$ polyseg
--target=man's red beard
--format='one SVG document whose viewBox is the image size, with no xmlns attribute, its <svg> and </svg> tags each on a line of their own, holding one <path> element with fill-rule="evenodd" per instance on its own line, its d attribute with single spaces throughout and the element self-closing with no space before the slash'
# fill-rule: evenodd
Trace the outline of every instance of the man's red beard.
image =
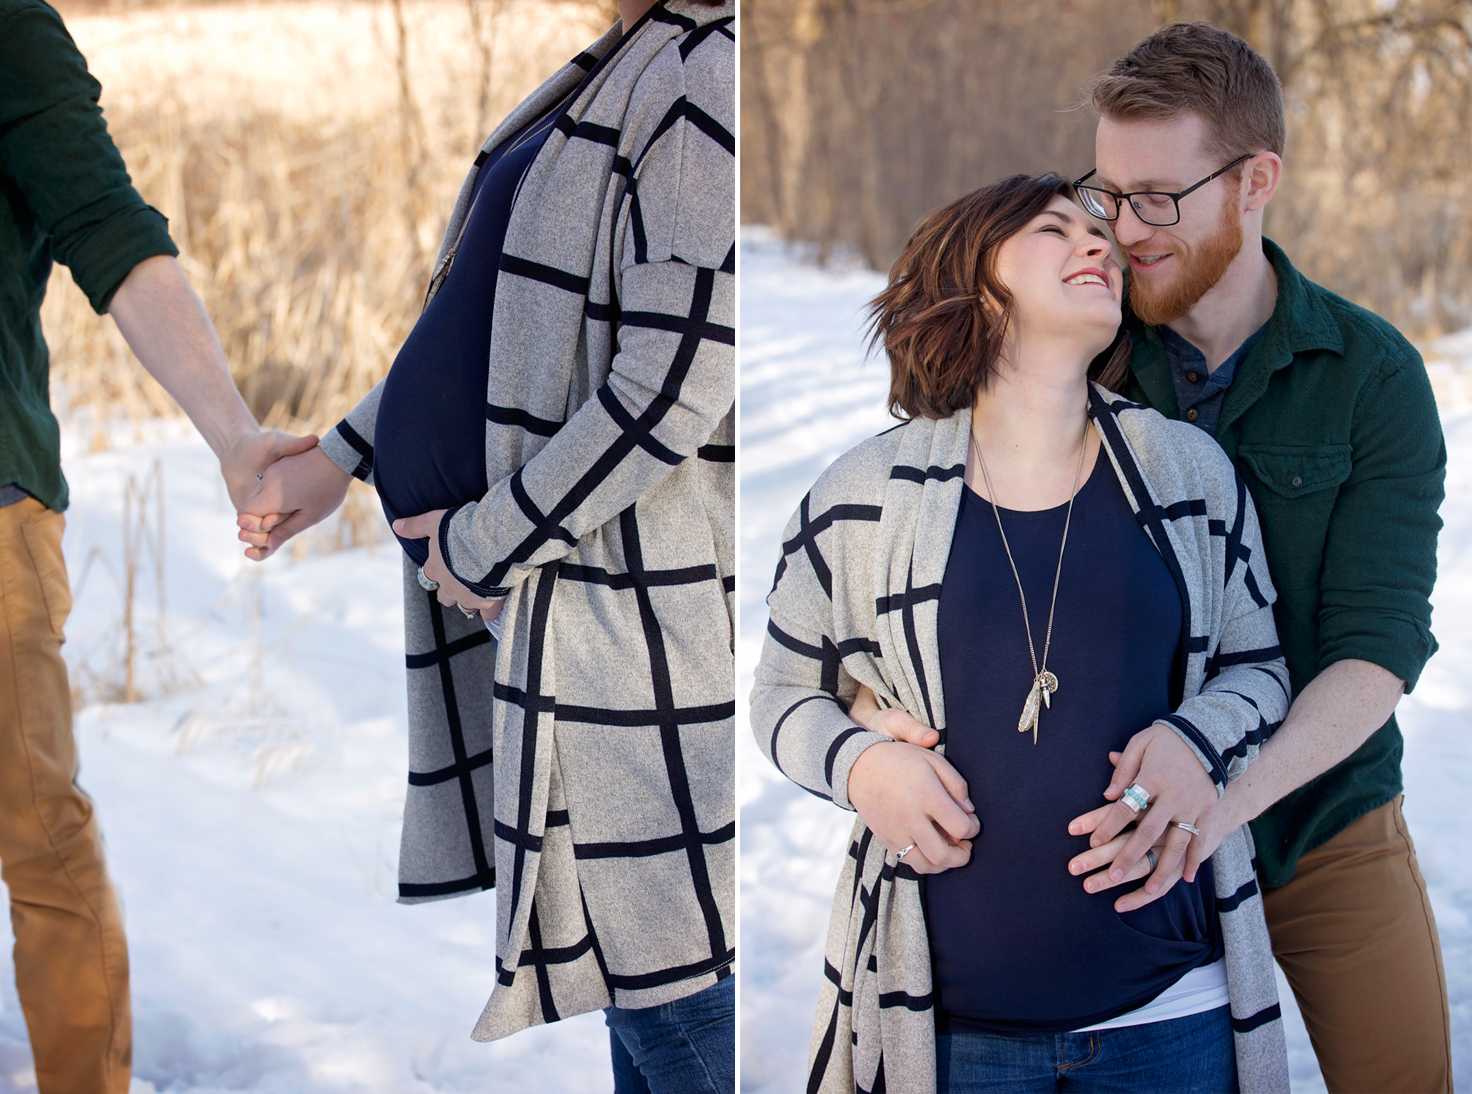
<svg viewBox="0 0 1472 1094">
<path fill-rule="evenodd" d="M 1244 235 L 1237 203 L 1237 192 L 1229 189 L 1216 231 L 1193 249 L 1183 251 L 1178 243 L 1173 253 L 1181 265 L 1178 274 L 1166 284 L 1151 284 L 1129 267 L 1129 306 L 1140 319 L 1151 326 L 1161 326 L 1182 318 L 1219 282 L 1242 248 Z"/>
</svg>

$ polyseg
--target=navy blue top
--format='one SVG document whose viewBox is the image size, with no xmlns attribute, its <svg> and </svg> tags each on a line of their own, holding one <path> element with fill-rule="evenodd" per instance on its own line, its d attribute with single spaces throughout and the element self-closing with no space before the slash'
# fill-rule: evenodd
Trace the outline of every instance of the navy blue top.
<svg viewBox="0 0 1472 1094">
<path fill-rule="evenodd" d="M 485 467 L 486 398 L 495 288 L 507 229 L 519 185 L 560 112 L 561 106 L 527 125 L 489 153 L 478 171 L 470 209 L 450 272 L 408 336 L 388 374 L 379 407 L 374 436 L 374 480 L 388 521 L 480 500 L 488 491 Z M 405 551 L 421 567 L 427 559 L 428 541 L 398 538 Z"/>
<path fill-rule="evenodd" d="M 1060 687 L 1040 717 L 1037 743 L 1016 727 L 1033 677 L 1018 592 L 991 506 L 966 487 L 938 603 L 939 650 L 947 724 L 946 757 L 966 780 L 983 828 L 966 866 L 925 878 L 939 1030 L 957 1026 L 1017 1036 L 1062 1032 L 1105 1021 L 1150 1001 L 1191 969 L 1217 959 L 1220 947 L 1210 869 L 1199 870 L 1196 884 L 1177 883 L 1164 898 L 1121 916 L 1111 905 L 1129 886 L 1089 895 L 1066 867 L 1072 857 L 1088 849 L 1088 838 L 1068 834 L 1069 820 L 1100 805 L 1112 770 L 1106 754 L 1171 710 L 1172 681 L 1183 628 L 1182 598 L 1168 568 L 1138 523 L 1104 453 L 1076 497 L 1062 569 L 1048 667 Z M 1000 511 L 1022 582 L 1040 659 L 1067 505 L 1039 512 Z"/>
<path fill-rule="evenodd" d="M 1207 372 L 1205 356 L 1196 346 L 1169 328 L 1162 326 L 1158 330 L 1170 364 L 1180 418 L 1190 422 L 1215 437 L 1225 394 L 1234 378 L 1236 367 L 1245 360 L 1267 329 L 1268 322 L 1246 339 L 1215 371 Z"/>
</svg>

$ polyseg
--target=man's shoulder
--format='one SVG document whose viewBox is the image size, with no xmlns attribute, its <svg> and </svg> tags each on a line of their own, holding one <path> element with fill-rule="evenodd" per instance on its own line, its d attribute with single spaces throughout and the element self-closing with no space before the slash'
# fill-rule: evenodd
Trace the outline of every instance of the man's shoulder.
<svg viewBox="0 0 1472 1094">
<path fill-rule="evenodd" d="M 1301 275 L 1305 292 L 1313 307 L 1336 331 L 1342 344 L 1339 354 L 1345 365 L 1361 373 L 1367 379 L 1386 376 L 1405 367 L 1425 369 L 1419 352 L 1390 321 L 1370 310 Z"/>
<path fill-rule="evenodd" d="M 0 56 L 21 50 L 33 48 L 36 44 L 63 43 L 75 50 L 61 16 L 52 6 L 42 0 L 0 0 Z"/>
</svg>

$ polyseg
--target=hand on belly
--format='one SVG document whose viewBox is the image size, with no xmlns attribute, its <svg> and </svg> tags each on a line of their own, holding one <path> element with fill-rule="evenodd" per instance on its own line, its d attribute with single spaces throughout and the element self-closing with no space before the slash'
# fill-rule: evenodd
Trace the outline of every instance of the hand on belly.
<svg viewBox="0 0 1472 1094">
<path fill-rule="evenodd" d="M 458 607 L 462 612 L 479 611 L 482 620 L 488 623 L 498 618 L 505 600 L 483 598 L 474 594 L 450 573 L 440 553 L 438 530 L 446 509 L 439 509 L 420 515 L 396 520 L 393 524 L 393 532 L 406 539 L 426 539 L 428 543 L 428 558 L 421 571 L 425 578 L 438 586 L 435 590 L 437 600 L 441 605 Z"/>
</svg>

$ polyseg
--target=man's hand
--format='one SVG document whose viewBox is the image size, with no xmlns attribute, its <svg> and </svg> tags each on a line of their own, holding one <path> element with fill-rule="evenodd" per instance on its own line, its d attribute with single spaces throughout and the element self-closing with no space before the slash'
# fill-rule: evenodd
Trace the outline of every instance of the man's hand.
<svg viewBox="0 0 1472 1094">
<path fill-rule="evenodd" d="M 1151 873 L 1148 856 L 1140 860 L 1117 881 L 1112 878 L 1107 867 L 1114 863 L 1134 832 L 1126 831 L 1107 842 L 1077 856 L 1069 862 L 1069 872 L 1075 876 L 1094 871 L 1084 882 L 1085 891 L 1095 893 L 1130 882 L 1143 879 Z M 1115 911 L 1124 912 L 1151 902 L 1170 888 L 1166 885 L 1158 895 L 1149 895 L 1139 889 L 1115 902 Z M 1103 806 L 1080 818 L 1084 823 L 1084 832 L 1077 832 L 1078 820 L 1070 824 L 1070 833 L 1076 835 L 1092 832 L 1099 821 L 1113 806 Z M 1158 859 L 1164 850 L 1164 840 L 1151 847 Z"/>
<path fill-rule="evenodd" d="M 972 840 L 982 829 L 967 795 L 966 782 L 944 758 L 924 748 L 896 741 L 872 745 L 861 752 L 848 777 L 848 796 L 861 818 L 885 847 L 896 853 L 913 843 L 903 862 L 920 874 L 936 873 L 968 863 Z"/>
<path fill-rule="evenodd" d="M 856 697 L 849 710 L 849 716 L 857 723 L 866 729 L 924 748 L 932 748 L 940 741 L 940 734 L 935 730 L 920 723 L 905 711 L 898 708 L 880 709 L 874 692 L 865 685 L 859 685 Z"/>
<path fill-rule="evenodd" d="M 248 544 L 245 555 L 256 561 L 264 560 L 295 534 L 319 522 L 338 508 L 345 497 L 351 477 L 330 460 L 320 448 L 315 445 L 299 454 L 285 456 L 266 468 L 258 485 L 246 497 L 237 514 L 238 538 Z"/>
<path fill-rule="evenodd" d="M 314 434 L 298 437 L 273 430 L 238 433 L 226 446 L 220 457 L 221 471 L 233 506 L 239 511 L 258 484 L 257 476 L 282 458 L 299 455 L 316 447 L 319 439 Z"/>
<path fill-rule="evenodd" d="M 1156 723 L 1131 737 L 1123 754 L 1110 753 L 1116 768 L 1104 796 L 1115 803 L 1074 819 L 1069 826 L 1070 834 L 1091 834 L 1090 845 L 1097 850 L 1116 838 L 1131 821 L 1138 825 L 1113 860 L 1108 876 L 1116 884 L 1123 882 L 1151 848 L 1164 841 L 1156 869 L 1142 891 L 1120 899 L 1115 908 L 1122 911 L 1145 904 L 1164 894 L 1181 876 L 1188 847 L 1195 837 L 1177 826 L 1181 821 L 1206 830 L 1202 824 L 1219 800 L 1217 790 L 1198 757 L 1168 725 Z M 1151 805 L 1137 817 L 1119 798 L 1132 783 L 1137 783 L 1151 795 Z M 1207 855 L 1196 858 L 1198 865 Z"/>
<path fill-rule="evenodd" d="M 441 555 L 438 534 L 439 525 L 447 510 L 441 509 L 413 517 L 396 520 L 393 524 L 394 533 L 405 539 L 427 539 L 429 558 L 421 569 L 427 579 L 437 583 L 436 598 L 441 605 L 479 610 L 483 621 L 488 623 L 498 618 L 505 598 L 489 599 L 480 597 L 470 591 L 451 574 Z"/>
</svg>

